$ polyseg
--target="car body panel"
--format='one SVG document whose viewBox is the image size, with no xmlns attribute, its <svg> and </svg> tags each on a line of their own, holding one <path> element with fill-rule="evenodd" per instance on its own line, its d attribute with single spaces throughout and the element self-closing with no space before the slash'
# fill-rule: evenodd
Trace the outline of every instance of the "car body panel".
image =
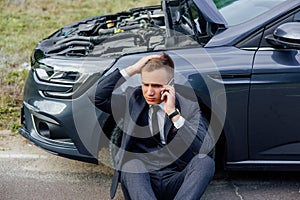
<svg viewBox="0 0 300 200">
<path fill-rule="evenodd" d="M 107 137 L 117 124 L 111 116 L 95 108 L 86 95 L 96 89 L 97 82 L 117 68 L 122 69 L 134 63 L 139 59 L 147 55 L 167 52 L 175 61 L 175 89 L 188 98 L 199 102 L 204 116 L 213 124 L 217 139 L 221 138 L 216 150 L 221 142 L 225 145 L 220 151 L 224 157 L 226 169 L 294 169 L 299 169 L 300 164 L 299 123 L 295 123 L 299 116 L 298 102 L 300 94 L 300 64 L 299 50 L 277 46 L 269 43 L 267 39 L 280 25 L 290 22 L 300 21 L 300 2 L 296 0 L 288 0 L 266 12 L 240 24 L 232 25 L 222 15 L 222 8 L 218 11 L 211 1 L 193 0 L 199 6 L 206 23 L 215 30 L 206 35 L 192 34 L 195 29 L 177 22 L 177 10 L 182 3 L 191 1 L 163 1 L 161 6 L 138 8 L 122 13 L 91 18 L 66 26 L 44 40 L 37 46 L 32 57 L 32 69 L 29 73 L 24 91 L 24 102 L 21 116 L 23 127 L 19 132 L 38 146 L 48 151 L 62 156 L 94 163 L 98 163 L 100 149 L 108 145 L 110 138 Z M 138 34 L 146 36 L 148 31 L 138 17 L 147 19 L 147 9 L 152 12 L 151 16 L 155 19 L 161 32 L 151 29 L 156 34 L 153 40 L 153 46 L 143 43 L 135 44 L 132 37 L 142 41 Z M 119 32 L 130 30 L 130 34 L 122 34 L 111 32 L 118 29 L 110 28 L 99 30 L 100 38 L 96 35 L 83 35 L 91 32 L 96 33 L 92 27 L 98 23 L 106 26 L 111 24 L 104 20 L 111 19 L 118 21 L 118 17 L 126 19 L 130 26 L 120 27 Z M 134 76 L 123 87 L 140 85 L 140 77 Z M 132 16 L 138 16 L 136 21 L 131 20 Z M 136 29 L 140 22 L 144 26 Z M 203 37 L 200 41 L 195 36 Z M 109 42 L 110 36 L 115 39 Z M 103 34 L 106 41 L 102 40 Z M 65 53 L 70 50 L 71 54 Z"/>
<path fill-rule="evenodd" d="M 270 160 L 300 160 L 300 137 L 299 132 L 300 124 L 296 121 L 300 116 L 300 109 L 297 105 L 299 101 L 300 93 L 300 51 L 294 50 L 262 50 L 257 53 L 255 60 L 251 82 L 249 113 L 249 146 L 251 159 Z"/>
</svg>

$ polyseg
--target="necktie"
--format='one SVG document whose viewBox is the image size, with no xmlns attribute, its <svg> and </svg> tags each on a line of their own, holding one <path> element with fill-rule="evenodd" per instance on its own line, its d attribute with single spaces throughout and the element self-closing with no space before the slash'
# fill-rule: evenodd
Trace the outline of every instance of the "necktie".
<svg viewBox="0 0 300 200">
<path fill-rule="evenodd" d="M 159 133 L 159 129 L 158 120 L 157 114 L 160 108 L 158 107 L 160 106 L 152 106 L 153 110 L 152 115 L 152 122 L 151 120 L 152 124 L 152 134 L 155 135 Z"/>
</svg>

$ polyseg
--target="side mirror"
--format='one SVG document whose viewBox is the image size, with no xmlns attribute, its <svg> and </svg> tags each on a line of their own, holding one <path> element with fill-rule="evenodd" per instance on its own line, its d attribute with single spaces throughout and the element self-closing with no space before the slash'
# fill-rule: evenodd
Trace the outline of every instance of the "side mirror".
<svg viewBox="0 0 300 200">
<path fill-rule="evenodd" d="M 268 43 L 276 47 L 288 49 L 296 49 L 300 50 L 300 22 L 290 22 L 281 25 L 275 29 L 273 35 L 269 35 L 265 37 Z"/>
</svg>

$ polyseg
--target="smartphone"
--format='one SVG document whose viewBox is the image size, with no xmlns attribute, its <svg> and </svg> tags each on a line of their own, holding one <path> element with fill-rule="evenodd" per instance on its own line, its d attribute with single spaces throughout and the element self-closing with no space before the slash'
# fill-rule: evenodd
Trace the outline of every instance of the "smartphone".
<svg viewBox="0 0 300 200">
<path fill-rule="evenodd" d="M 174 85 L 174 78 L 171 78 L 167 84 L 168 85 L 174 86 L 172 85 Z"/>
<path fill-rule="evenodd" d="M 173 86 L 174 84 L 174 78 L 171 78 L 167 84 L 165 85 L 168 85 Z M 167 90 L 163 90 L 161 93 L 162 96 L 166 91 L 167 93 Z"/>
</svg>

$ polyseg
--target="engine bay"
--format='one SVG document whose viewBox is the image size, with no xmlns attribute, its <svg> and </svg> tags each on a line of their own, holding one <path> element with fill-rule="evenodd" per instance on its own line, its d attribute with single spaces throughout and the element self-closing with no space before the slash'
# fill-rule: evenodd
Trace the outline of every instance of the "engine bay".
<svg viewBox="0 0 300 200">
<path fill-rule="evenodd" d="M 200 45 L 189 36 L 185 34 L 176 34 L 180 40 L 176 40 L 176 44 L 169 36 L 168 32 L 170 28 L 170 21 L 166 17 L 166 13 L 162 6 L 152 6 L 150 7 L 138 8 L 115 14 L 96 17 L 91 18 L 66 26 L 59 30 L 43 41 L 37 46 L 36 50 L 40 50 L 44 57 L 56 55 L 61 56 L 100 56 L 117 57 L 124 54 L 159 50 L 170 48 L 195 45 Z"/>
<path fill-rule="evenodd" d="M 101 55 L 106 56 L 115 56 L 133 51 L 147 51 L 165 47 L 164 46 L 165 27 L 164 14 L 160 8 L 161 7 L 149 7 L 146 9 L 137 9 L 119 13 L 118 14 L 108 15 L 87 19 L 64 27 L 40 43 L 37 48 L 41 50 L 45 56 L 57 55 L 74 56 L 97 56 Z"/>
</svg>

